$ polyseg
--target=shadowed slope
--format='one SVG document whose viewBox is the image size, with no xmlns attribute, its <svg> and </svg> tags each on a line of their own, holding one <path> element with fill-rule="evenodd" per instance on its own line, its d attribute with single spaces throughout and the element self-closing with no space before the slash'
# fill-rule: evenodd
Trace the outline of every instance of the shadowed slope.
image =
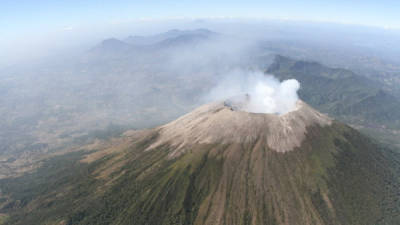
<svg viewBox="0 0 400 225">
<path fill-rule="evenodd" d="M 345 69 L 330 68 L 315 62 L 299 61 L 278 55 L 267 71 L 281 80 L 290 79 L 297 79 L 302 85 L 299 95 L 303 100 L 320 111 L 328 114 L 348 123 L 360 125 L 366 127 L 385 127 L 398 130 L 400 126 L 400 104 L 399 100 L 382 90 L 382 85 Z"/>
<path fill-rule="evenodd" d="M 255 114 L 232 110 L 224 104 L 206 105 L 171 123 L 153 130 L 128 132 L 124 138 L 82 159 L 89 183 L 78 176 L 72 181 L 53 187 L 54 194 L 36 196 L 12 215 L 9 224 L 44 224 L 48 223 L 75 224 L 186 224 L 207 225 L 310 224 L 366 224 L 395 224 L 399 222 L 399 182 L 398 178 L 399 162 L 396 155 L 389 156 L 377 145 L 348 126 L 332 121 L 300 102 L 296 111 L 282 115 Z M 277 151 L 267 137 L 282 128 L 285 123 L 291 125 L 304 123 L 304 129 L 292 129 L 298 132 L 284 132 L 281 141 L 292 138 L 294 134 L 303 134 L 300 143 L 287 151 Z M 275 127 L 282 119 L 289 116 L 286 122 Z M 237 138 L 248 134 L 248 138 Z M 55 195 L 63 190 L 63 195 Z"/>
</svg>

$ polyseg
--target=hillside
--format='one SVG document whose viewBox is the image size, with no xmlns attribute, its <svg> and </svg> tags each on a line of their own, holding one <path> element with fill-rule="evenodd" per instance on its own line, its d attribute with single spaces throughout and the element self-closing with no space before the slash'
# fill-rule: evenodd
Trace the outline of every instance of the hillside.
<svg viewBox="0 0 400 225">
<path fill-rule="evenodd" d="M 178 40 L 182 38 L 183 37 L 188 37 L 199 38 L 203 37 L 207 38 L 218 35 L 214 32 L 207 29 L 184 30 L 182 30 L 174 29 L 168 31 L 164 33 L 147 36 L 138 36 L 140 35 L 131 36 L 127 37 L 124 41 L 135 46 L 152 45 L 165 42 L 169 42 L 171 40 Z"/>
<path fill-rule="evenodd" d="M 384 149 L 352 128 L 332 120 L 300 102 L 295 110 L 284 115 L 247 113 L 222 103 L 205 105 L 169 124 L 148 130 L 126 132 L 123 137 L 82 147 L 82 151 L 47 160 L 38 171 L 19 178 L 1 180 L 2 200 L 0 213 L 9 217 L 5 224 L 191 224 L 347 224 L 396 224 L 400 222 L 400 156 L 388 149 Z M 297 140 L 286 145 L 286 140 Z"/>
<path fill-rule="evenodd" d="M 282 56 L 276 56 L 275 60 L 267 71 L 282 80 L 293 78 L 298 80 L 301 84 L 301 88 L 299 92 L 300 97 L 306 102 L 322 112 L 343 121 L 360 127 L 370 133 L 379 133 L 383 140 L 386 136 L 396 135 L 400 129 L 400 100 L 384 91 L 379 83 L 358 75 L 348 70 L 336 68 L 330 68 L 316 62 L 302 61 L 298 61 Z M 394 137 L 391 141 L 400 144 Z"/>
</svg>

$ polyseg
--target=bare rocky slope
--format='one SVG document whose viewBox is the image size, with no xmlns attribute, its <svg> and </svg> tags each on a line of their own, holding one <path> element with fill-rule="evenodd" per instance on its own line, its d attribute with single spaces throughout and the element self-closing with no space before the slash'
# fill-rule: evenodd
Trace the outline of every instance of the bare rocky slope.
<svg viewBox="0 0 400 225">
<path fill-rule="evenodd" d="M 37 176 L 47 180 L 27 188 L 32 194 L 27 196 L 27 189 L 22 189 L 19 185 L 30 181 L 27 177 L 8 179 L 0 183 L 2 194 L 6 199 L 2 203 L 0 212 L 10 216 L 6 224 L 159 224 L 234 225 L 285 224 L 290 225 L 367 224 L 400 224 L 400 210 L 399 155 L 381 147 L 352 128 L 332 120 L 299 100 L 296 110 L 283 115 L 247 113 L 226 102 L 214 103 L 203 106 L 169 124 L 148 130 L 126 132 L 124 137 L 107 142 L 96 143 L 82 148 L 88 150 L 70 157 L 71 163 L 59 170 L 51 170 L 53 163 L 48 162 L 29 178 Z"/>
<path fill-rule="evenodd" d="M 323 126 L 331 124 L 331 120 L 322 114 L 314 110 L 302 101 L 298 101 L 295 109 L 292 111 L 283 115 L 245 112 L 238 105 L 225 101 L 205 105 L 168 124 L 157 129 L 160 135 L 156 142 L 149 147 L 150 149 L 167 143 L 176 149 L 171 152 L 171 157 L 177 157 L 184 151 L 189 149 L 191 145 L 202 144 L 226 144 L 233 143 L 240 144 L 245 143 L 262 142 L 271 149 L 280 152 L 285 152 L 290 151 L 299 146 L 305 137 L 307 127 L 319 125 Z"/>
</svg>

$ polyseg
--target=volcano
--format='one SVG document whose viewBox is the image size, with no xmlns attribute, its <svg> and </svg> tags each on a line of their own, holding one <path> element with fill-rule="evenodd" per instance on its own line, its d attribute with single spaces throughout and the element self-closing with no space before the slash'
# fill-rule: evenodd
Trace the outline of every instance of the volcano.
<svg viewBox="0 0 400 225">
<path fill-rule="evenodd" d="M 304 224 L 326 225 L 331 224 L 364 224 L 400 224 L 399 161 L 398 155 L 381 146 L 352 128 L 318 112 L 299 99 L 294 110 L 284 114 L 247 113 L 243 101 L 228 100 L 204 105 L 170 123 L 153 129 L 126 132 L 124 137 L 95 147 L 95 151 L 81 159 L 81 163 L 88 166 L 84 173 L 93 180 L 83 183 L 77 178 L 75 183 L 66 183 L 67 189 L 61 197 L 38 197 L 36 202 L 41 202 L 40 207 L 31 204 L 20 216 L 19 224 L 38 218 L 44 218 L 42 213 L 47 210 L 53 212 L 47 221 L 57 221 L 61 224 L 148 224 L 161 225 L 183 224 L 210 225 L 240 225 L 283 224 L 287 225 Z M 69 205 L 62 203 L 70 198 L 75 200 Z M 59 204 L 48 204 L 58 198 Z M 81 195 L 83 189 L 88 191 Z"/>
<path fill-rule="evenodd" d="M 276 114 L 254 113 L 245 112 L 246 104 L 251 101 L 242 101 L 237 101 L 232 100 L 205 105 L 182 117 L 173 122 L 158 128 L 159 136 L 156 142 L 151 145 L 149 149 L 166 144 L 170 145 L 174 149 L 170 154 L 171 157 L 176 157 L 190 149 L 195 145 L 204 144 L 249 144 L 262 146 L 274 151 L 281 152 L 291 151 L 300 146 L 307 132 L 307 127 L 315 126 L 319 126 L 323 127 L 331 124 L 331 119 L 320 113 L 314 110 L 302 101 L 298 101 L 295 109 L 291 112 L 280 115 Z"/>
</svg>

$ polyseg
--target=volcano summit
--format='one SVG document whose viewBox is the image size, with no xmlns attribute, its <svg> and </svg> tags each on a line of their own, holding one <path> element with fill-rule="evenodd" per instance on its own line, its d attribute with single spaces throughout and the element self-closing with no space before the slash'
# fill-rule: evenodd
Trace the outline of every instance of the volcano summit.
<svg viewBox="0 0 400 225">
<path fill-rule="evenodd" d="M 244 111 L 247 107 L 250 101 L 240 98 L 237 98 L 223 102 L 219 102 L 205 105 L 182 117 L 164 126 L 158 128 L 159 136 L 156 142 L 152 144 L 149 148 L 153 148 L 165 144 L 173 146 L 174 150 L 170 155 L 176 157 L 182 152 L 197 144 L 248 144 L 250 143 L 264 145 L 272 150 L 279 152 L 286 152 L 300 146 L 306 135 L 307 131 L 307 127 L 318 126 L 324 127 L 331 124 L 331 119 L 324 115 L 316 111 L 302 101 L 298 101 L 294 110 L 283 114 L 276 114 L 254 113 Z"/>
<path fill-rule="evenodd" d="M 81 159 L 79 169 L 70 183 L 65 183 L 62 176 L 51 176 L 54 193 L 65 193 L 61 195 L 44 194 L 39 196 L 27 206 L 19 210 L 13 218 L 14 224 L 94 224 L 203 225 L 311 225 L 351 225 L 400 224 L 400 182 L 397 173 L 400 167 L 398 155 L 382 147 L 350 127 L 333 120 L 313 109 L 302 101 L 297 101 L 295 109 L 283 114 L 250 113 L 243 110 L 244 101 L 229 100 L 205 105 L 168 124 L 148 130 L 126 132 L 124 137 L 108 142 L 90 146 L 91 152 Z M 54 184 L 64 184 L 56 189 Z"/>
</svg>

